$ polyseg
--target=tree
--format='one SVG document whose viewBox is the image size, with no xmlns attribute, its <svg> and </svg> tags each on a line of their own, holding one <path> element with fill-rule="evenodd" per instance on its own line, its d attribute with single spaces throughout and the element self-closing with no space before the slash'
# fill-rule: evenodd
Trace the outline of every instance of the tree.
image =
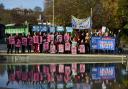
<svg viewBox="0 0 128 89">
<path fill-rule="evenodd" d="M 0 9 L 4 9 L 4 6 L 2 2 L 0 5 Z"/>
<path fill-rule="evenodd" d="M 43 11 L 42 10 L 42 8 L 38 6 L 37 5 L 34 9 L 34 11 L 39 12 Z"/>
</svg>

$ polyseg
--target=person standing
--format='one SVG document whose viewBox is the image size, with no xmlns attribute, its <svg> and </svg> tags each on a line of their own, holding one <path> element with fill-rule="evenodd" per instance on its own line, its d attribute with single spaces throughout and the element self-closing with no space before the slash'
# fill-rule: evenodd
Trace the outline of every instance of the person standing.
<svg viewBox="0 0 128 89">
<path fill-rule="evenodd" d="M 38 47 L 39 43 L 39 39 L 38 34 L 37 36 L 35 32 L 33 37 L 34 47 L 34 52 L 37 53 L 39 52 Z"/>
<path fill-rule="evenodd" d="M 21 46 L 21 40 L 19 36 L 18 37 L 18 32 L 15 37 L 15 53 L 19 53 L 19 50 Z"/>
<path fill-rule="evenodd" d="M 87 31 L 85 38 L 85 49 L 88 54 L 90 51 L 90 37 L 88 32 Z"/>
<path fill-rule="evenodd" d="M 40 53 L 42 53 L 43 47 L 43 37 L 41 31 L 39 34 L 39 45 Z"/>
<path fill-rule="evenodd" d="M 33 41 L 33 39 L 31 35 L 30 36 L 30 32 L 27 37 L 27 43 L 28 53 L 32 53 L 31 52 Z"/>
<path fill-rule="evenodd" d="M 15 38 L 11 33 L 9 37 L 9 42 L 10 48 L 8 50 L 8 54 L 10 50 L 11 48 L 11 53 L 13 53 L 15 42 Z"/>
<path fill-rule="evenodd" d="M 9 35 L 6 39 L 7 48 L 7 52 L 8 54 L 11 47 L 11 45 L 9 43 Z"/>
<path fill-rule="evenodd" d="M 27 39 L 23 33 L 22 38 L 22 53 L 25 53 L 27 45 Z"/>
</svg>

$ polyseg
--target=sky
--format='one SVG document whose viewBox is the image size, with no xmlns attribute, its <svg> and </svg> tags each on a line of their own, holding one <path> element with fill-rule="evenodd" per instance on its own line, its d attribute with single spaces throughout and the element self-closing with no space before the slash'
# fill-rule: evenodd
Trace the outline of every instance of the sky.
<svg viewBox="0 0 128 89">
<path fill-rule="evenodd" d="M 42 8 L 43 11 L 44 7 L 44 0 L 0 0 L 0 3 L 3 3 L 5 7 L 5 9 L 12 9 L 17 7 L 21 8 L 25 9 L 23 8 L 30 9 L 34 9 L 35 6 L 38 6 Z"/>
</svg>

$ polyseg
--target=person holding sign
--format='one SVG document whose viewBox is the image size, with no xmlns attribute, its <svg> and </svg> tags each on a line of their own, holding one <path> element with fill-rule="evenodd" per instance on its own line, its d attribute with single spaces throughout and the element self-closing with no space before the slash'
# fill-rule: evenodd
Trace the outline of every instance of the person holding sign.
<svg viewBox="0 0 128 89">
<path fill-rule="evenodd" d="M 64 45 L 63 44 L 59 44 L 58 47 L 59 51 L 57 52 L 61 53 L 64 53 Z"/>
<path fill-rule="evenodd" d="M 10 46 L 11 50 L 11 53 L 13 53 L 13 51 L 15 43 L 15 38 L 16 37 L 12 36 L 12 33 L 9 37 L 9 43 L 11 47 Z"/>
<path fill-rule="evenodd" d="M 72 54 L 77 54 L 77 41 L 75 41 L 75 38 L 73 38 L 71 50 Z"/>
<path fill-rule="evenodd" d="M 90 51 L 90 38 L 89 33 L 86 33 L 85 40 L 85 49 L 87 52 L 88 54 Z"/>
<path fill-rule="evenodd" d="M 80 54 L 86 53 L 85 52 L 85 46 L 83 42 L 83 41 L 82 39 L 78 49 Z"/>
<path fill-rule="evenodd" d="M 65 53 L 70 53 L 71 49 L 71 45 L 69 41 L 68 41 L 66 42 L 65 43 Z"/>
<path fill-rule="evenodd" d="M 16 34 L 15 39 L 15 53 L 19 53 L 19 50 L 21 46 L 21 38 L 17 35 L 19 34 Z"/>
<path fill-rule="evenodd" d="M 38 48 L 39 40 L 38 34 L 37 36 L 35 32 L 33 38 L 34 48 L 34 52 L 37 53 L 39 52 Z"/>
<path fill-rule="evenodd" d="M 42 53 L 43 46 L 42 42 L 43 44 L 43 39 L 41 31 L 39 34 L 39 45 L 40 53 Z"/>
<path fill-rule="evenodd" d="M 53 41 L 51 41 L 50 48 L 50 53 L 56 53 L 56 48 Z"/>
<path fill-rule="evenodd" d="M 65 42 L 70 41 L 70 37 L 69 33 L 66 32 L 64 35 L 64 40 Z"/>
<path fill-rule="evenodd" d="M 25 53 L 27 45 L 27 39 L 23 33 L 22 40 L 22 53 Z"/>
<path fill-rule="evenodd" d="M 27 46 L 28 50 L 28 53 L 31 53 L 31 51 L 33 43 L 33 39 L 31 35 L 30 36 L 30 32 L 27 37 L 27 44 L 28 48 Z"/>
<path fill-rule="evenodd" d="M 21 46 L 21 40 L 19 38 L 16 40 L 15 49 L 15 53 L 19 53 L 19 50 Z"/>
</svg>

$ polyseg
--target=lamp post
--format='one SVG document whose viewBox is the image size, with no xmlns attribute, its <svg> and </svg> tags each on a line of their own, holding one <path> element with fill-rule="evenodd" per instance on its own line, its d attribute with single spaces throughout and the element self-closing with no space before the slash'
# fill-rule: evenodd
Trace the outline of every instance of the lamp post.
<svg viewBox="0 0 128 89">
<path fill-rule="evenodd" d="M 54 4 L 54 0 L 53 1 L 53 17 L 52 24 L 54 27 L 54 17 L 55 19 L 54 14 L 55 14 L 54 11 L 54 6 L 55 8 Z"/>
</svg>

